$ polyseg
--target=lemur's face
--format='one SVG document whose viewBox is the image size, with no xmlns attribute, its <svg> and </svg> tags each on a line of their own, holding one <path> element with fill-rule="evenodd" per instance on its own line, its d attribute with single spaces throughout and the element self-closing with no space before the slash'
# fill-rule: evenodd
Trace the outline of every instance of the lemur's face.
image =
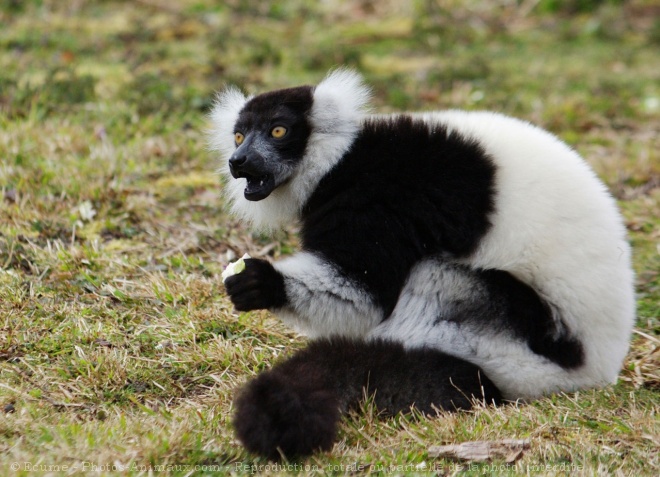
<svg viewBox="0 0 660 477">
<path fill-rule="evenodd" d="M 275 189 L 284 184 L 294 175 L 296 168 L 303 158 L 311 130 L 311 125 L 308 119 L 313 100 L 313 88 L 308 86 L 294 88 L 270 92 L 255 97 L 248 101 L 240 112 L 234 128 L 235 151 L 229 159 L 229 170 L 234 178 L 244 178 L 248 181 L 243 193 L 246 199 L 252 201 L 259 201 L 268 197 Z"/>
</svg>

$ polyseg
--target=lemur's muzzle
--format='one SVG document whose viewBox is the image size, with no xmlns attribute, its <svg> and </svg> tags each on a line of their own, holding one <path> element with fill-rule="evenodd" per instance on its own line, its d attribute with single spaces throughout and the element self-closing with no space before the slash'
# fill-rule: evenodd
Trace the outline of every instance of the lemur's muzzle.
<svg viewBox="0 0 660 477">
<path fill-rule="evenodd" d="M 244 193 L 246 199 L 252 201 L 258 201 L 266 198 L 276 187 L 274 176 L 268 168 L 264 159 L 261 155 L 250 149 L 245 147 L 241 147 L 229 158 L 229 169 L 232 176 L 237 179 L 244 178 L 248 181 Z"/>
</svg>

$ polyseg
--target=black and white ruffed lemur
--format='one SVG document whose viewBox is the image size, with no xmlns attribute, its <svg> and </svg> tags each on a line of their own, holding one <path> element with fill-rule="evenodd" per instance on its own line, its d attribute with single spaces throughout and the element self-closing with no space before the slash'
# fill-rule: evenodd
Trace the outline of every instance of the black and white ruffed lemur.
<svg viewBox="0 0 660 477">
<path fill-rule="evenodd" d="M 210 143 L 223 156 L 222 170 L 227 177 L 226 194 L 234 214 L 261 230 L 299 222 L 301 251 L 273 264 L 265 260 L 247 259 L 245 271 L 226 279 L 227 292 L 237 310 L 268 309 L 312 340 L 308 347 L 247 383 L 237 398 L 234 422 L 238 438 L 251 451 L 270 457 L 303 455 L 332 448 L 340 416 L 369 392 L 379 409 L 394 413 L 414 407 L 426 412 L 470 408 L 474 398 L 488 403 L 537 397 L 549 393 L 601 386 L 615 381 L 628 348 L 635 308 L 629 244 L 614 199 L 579 155 L 551 134 L 520 120 L 488 112 L 445 111 L 371 116 L 364 111 L 370 92 L 356 73 L 343 69 L 330 73 L 318 86 L 303 86 L 246 97 L 233 87 L 220 94 L 211 115 Z"/>
</svg>

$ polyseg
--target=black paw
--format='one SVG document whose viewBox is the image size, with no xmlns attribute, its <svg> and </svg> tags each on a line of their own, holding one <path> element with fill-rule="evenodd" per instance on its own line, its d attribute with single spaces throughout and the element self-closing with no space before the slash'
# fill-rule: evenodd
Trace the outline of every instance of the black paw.
<svg viewBox="0 0 660 477">
<path fill-rule="evenodd" d="M 277 272 L 268 261 L 257 259 L 245 259 L 245 268 L 242 272 L 225 279 L 225 286 L 228 294 L 236 309 L 240 311 L 245 311 L 283 307 L 286 303 L 286 297 L 284 280 L 281 274 Z"/>
<path fill-rule="evenodd" d="M 266 372 L 247 384 L 240 394 L 235 403 L 236 410 L 233 421 L 237 437 L 250 452 L 275 460 L 282 458 L 302 457 L 321 450 L 330 450 L 334 444 L 340 415 L 337 397 L 327 388 L 304 385 L 304 389 L 294 382 L 296 377 L 288 377 L 271 372 Z"/>
</svg>

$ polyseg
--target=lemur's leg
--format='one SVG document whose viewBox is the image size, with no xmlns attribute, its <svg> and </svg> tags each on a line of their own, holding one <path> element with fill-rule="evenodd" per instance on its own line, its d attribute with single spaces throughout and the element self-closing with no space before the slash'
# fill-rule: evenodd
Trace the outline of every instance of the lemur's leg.
<svg viewBox="0 0 660 477">
<path fill-rule="evenodd" d="M 337 338 L 313 341 L 309 346 L 255 378 L 242 389 L 235 403 L 236 409 L 234 424 L 238 437 L 249 451 L 272 458 L 308 455 L 318 450 L 329 450 L 335 441 L 338 422 L 342 414 L 359 403 L 365 395 L 371 395 L 378 409 L 391 414 L 410 410 L 412 405 L 424 413 L 433 413 L 438 409 L 447 410 L 466 409 L 472 406 L 475 399 L 484 403 L 500 402 L 500 392 L 476 366 L 438 351 L 427 349 L 405 350 L 401 344 L 379 340 L 368 342 Z"/>
<path fill-rule="evenodd" d="M 584 362 L 582 343 L 565 324 L 559 314 L 532 288 L 505 271 L 472 269 L 465 266 L 436 259 L 428 259 L 417 264 L 409 276 L 391 316 L 372 330 L 367 339 L 387 339 L 399 341 L 409 348 L 432 348 L 469 361 L 479 366 L 497 386 L 505 397 L 510 400 L 534 398 L 554 391 L 573 389 L 573 374 Z"/>
<path fill-rule="evenodd" d="M 311 253 L 303 252 L 280 261 L 273 265 L 263 260 L 247 259 L 244 271 L 227 279 L 225 283 L 227 291 L 236 308 L 241 311 L 260 309 L 269 309 L 277 314 L 286 324 L 311 337 L 338 336 L 353 337 L 362 337 L 382 321 L 384 312 L 375 304 L 372 296 L 356 283 L 345 276 L 331 263 Z"/>
</svg>

